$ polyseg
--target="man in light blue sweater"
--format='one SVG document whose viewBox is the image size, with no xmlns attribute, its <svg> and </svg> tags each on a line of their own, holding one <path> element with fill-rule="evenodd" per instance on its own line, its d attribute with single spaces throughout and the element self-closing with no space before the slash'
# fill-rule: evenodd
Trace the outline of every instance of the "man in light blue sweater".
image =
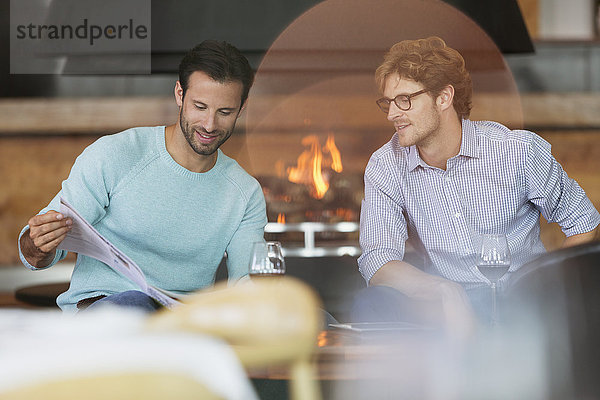
<svg viewBox="0 0 600 400">
<path fill-rule="evenodd" d="M 98 231 L 137 263 L 143 271 L 150 285 L 180 294 L 194 291 L 213 285 L 216 269 L 226 252 L 229 282 L 235 282 L 247 274 L 252 243 L 262 240 L 267 219 L 264 197 L 259 183 L 218 148 L 230 137 L 247 98 L 254 76 L 246 58 L 234 47 L 225 42 L 205 41 L 186 54 L 179 67 L 179 79 L 175 87 L 175 96 L 179 111 L 178 123 L 168 126 L 134 128 L 101 138 L 84 150 L 75 162 L 68 178 L 48 206 L 29 220 L 19 236 L 19 249 L 22 262 L 33 271 L 48 268 L 66 256 L 66 251 L 56 249 L 71 227 L 72 221 L 59 213 L 59 198 L 64 197 Z M 100 261 L 83 255 L 78 255 L 69 290 L 58 297 L 57 303 L 65 311 L 75 312 L 92 304 L 113 303 L 153 310 L 159 306 L 131 282 Z"/>
</svg>

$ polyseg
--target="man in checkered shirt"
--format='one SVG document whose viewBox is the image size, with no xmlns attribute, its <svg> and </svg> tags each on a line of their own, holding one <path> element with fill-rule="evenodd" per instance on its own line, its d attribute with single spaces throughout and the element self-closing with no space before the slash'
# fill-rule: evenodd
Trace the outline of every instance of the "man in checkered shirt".
<svg viewBox="0 0 600 400">
<path fill-rule="evenodd" d="M 357 295 L 353 310 L 354 319 L 364 321 L 434 321 L 458 333 L 470 332 L 475 322 L 471 293 L 481 293 L 491 282 L 476 269 L 477 242 L 482 234 L 506 234 L 511 255 L 511 268 L 499 283 L 501 287 L 519 267 L 545 252 L 540 236 L 540 213 L 550 222 L 557 222 L 566 236 L 564 246 L 570 246 L 598 239 L 600 215 L 577 182 L 569 178 L 550 152 L 550 144 L 534 133 L 522 130 L 512 130 L 495 122 L 470 120 L 472 84 L 462 56 L 436 36 L 426 39 L 402 41 L 393 46 L 376 72 L 376 80 L 384 96 L 376 102 L 396 129 L 392 139 L 373 154 L 365 170 L 365 197 L 362 205 L 359 268 L 369 287 Z M 405 243 L 410 243 L 418 256 L 414 266 L 405 259 Z"/>
</svg>

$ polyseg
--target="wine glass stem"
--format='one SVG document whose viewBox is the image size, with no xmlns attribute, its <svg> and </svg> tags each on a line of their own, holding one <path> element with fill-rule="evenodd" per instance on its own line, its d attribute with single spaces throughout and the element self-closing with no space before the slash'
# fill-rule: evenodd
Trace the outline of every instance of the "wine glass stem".
<svg viewBox="0 0 600 400">
<path fill-rule="evenodd" d="M 497 312 L 496 291 L 496 284 L 492 282 L 491 286 L 492 294 L 492 317 L 491 321 L 492 325 L 497 325 Z"/>
</svg>

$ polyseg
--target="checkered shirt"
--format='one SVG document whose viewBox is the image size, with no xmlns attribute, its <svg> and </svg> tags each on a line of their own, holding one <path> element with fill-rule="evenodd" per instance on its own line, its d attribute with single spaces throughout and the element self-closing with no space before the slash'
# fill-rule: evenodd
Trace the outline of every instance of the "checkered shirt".
<svg viewBox="0 0 600 400">
<path fill-rule="evenodd" d="M 360 242 L 362 253 L 358 260 L 360 270 L 367 283 L 378 269 L 389 261 L 404 259 L 406 242 L 410 244 L 421 258 L 424 270 L 460 283 L 469 288 L 490 283 L 476 268 L 477 239 L 484 233 L 506 233 L 511 254 L 511 268 L 501 283 L 522 265 L 545 252 L 540 236 L 540 212 L 548 222 L 557 222 L 566 236 L 589 232 L 600 223 L 600 215 L 577 182 L 569 177 L 552 155 L 550 144 L 535 133 L 522 130 L 511 130 L 495 122 L 462 120 L 462 141 L 459 154 L 448 160 L 446 170 L 430 166 L 421 159 L 416 146 L 404 147 L 399 145 L 397 135 L 373 154 L 365 170 L 365 197 L 362 204 L 360 226 Z"/>
</svg>

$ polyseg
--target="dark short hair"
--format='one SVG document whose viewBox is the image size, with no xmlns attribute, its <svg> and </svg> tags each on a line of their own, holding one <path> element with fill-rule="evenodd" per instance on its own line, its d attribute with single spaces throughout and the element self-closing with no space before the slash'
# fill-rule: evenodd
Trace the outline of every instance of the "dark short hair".
<svg viewBox="0 0 600 400">
<path fill-rule="evenodd" d="M 243 85 L 243 90 L 241 100 L 241 105 L 243 105 L 247 98 L 254 79 L 254 73 L 246 57 L 234 46 L 224 41 L 205 40 L 186 53 L 179 66 L 179 81 L 183 91 L 184 97 L 188 86 L 189 78 L 193 72 L 200 71 L 205 73 L 212 79 L 218 82 L 223 83 L 235 81 L 240 81 Z"/>
<path fill-rule="evenodd" d="M 384 61 L 376 70 L 376 81 L 381 91 L 383 91 L 387 77 L 396 73 L 402 78 L 412 80 L 423 84 L 425 88 L 430 90 L 433 97 L 437 97 L 443 88 L 448 85 L 452 85 L 455 91 L 453 106 L 459 118 L 468 118 L 471 110 L 472 81 L 464 60 L 460 53 L 456 50 L 447 46 L 441 38 L 433 36 L 425 39 L 411 40 L 405 40 L 395 44 L 384 57 Z"/>
</svg>

